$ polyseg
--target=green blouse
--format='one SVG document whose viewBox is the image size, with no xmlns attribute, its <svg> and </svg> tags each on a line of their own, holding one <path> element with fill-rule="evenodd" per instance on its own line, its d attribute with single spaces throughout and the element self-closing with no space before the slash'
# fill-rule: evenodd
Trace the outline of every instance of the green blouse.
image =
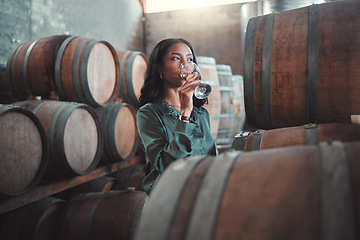
<svg viewBox="0 0 360 240">
<path fill-rule="evenodd" d="M 171 106 L 165 101 L 161 99 L 152 103 L 147 103 L 139 109 L 136 117 L 139 135 L 142 143 L 142 147 L 145 153 L 146 161 L 146 176 L 143 182 L 143 187 L 146 192 L 149 193 L 153 185 L 164 171 L 167 166 L 177 159 L 183 158 L 196 155 L 216 155 L 216 146 L 211 133 L 209 112 L 203 107 L 194 107 L 191 116 L 190 122 L 185 122 L 178 120 L 179 110 Z"/>
</svg>

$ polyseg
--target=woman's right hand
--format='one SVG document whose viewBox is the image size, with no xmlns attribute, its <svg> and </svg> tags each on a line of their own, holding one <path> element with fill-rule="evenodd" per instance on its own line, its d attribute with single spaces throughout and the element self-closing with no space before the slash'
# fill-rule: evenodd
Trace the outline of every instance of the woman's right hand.
<svg viewBox="0 0 360 240">
<path fill-rule="evenodd" d="M 194 76 L 186 81 L 185 82 L 180 88 L 179 90 L 180 104 L 180 114 L 184 116 L 190 116 L 191 113 L 193 108 L 193 95 L 196 87 L 200 85 L 201 81 L 197 78 L 199 77 L 195 75 Z"/>
</svg>

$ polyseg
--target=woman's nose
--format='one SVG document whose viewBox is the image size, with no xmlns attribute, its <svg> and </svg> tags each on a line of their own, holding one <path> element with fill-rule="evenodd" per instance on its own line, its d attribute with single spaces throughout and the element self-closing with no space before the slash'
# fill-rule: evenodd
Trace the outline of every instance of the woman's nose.
<svg viewBox="0 0 360 240">
<path fill-rule="evenodd" d="M 183 68 L 191 66 L 192 61 L 190 60 L 185 59 L 180 62 L 180 67 L 184 67 Z"/>
</svg>

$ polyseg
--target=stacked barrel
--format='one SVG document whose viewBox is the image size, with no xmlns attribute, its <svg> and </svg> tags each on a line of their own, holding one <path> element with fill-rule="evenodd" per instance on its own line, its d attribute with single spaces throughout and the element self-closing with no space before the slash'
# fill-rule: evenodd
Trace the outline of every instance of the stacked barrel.
<svg viewBox="0 0 360 240">
<path fill-rule="evenodd" d="M 50 150 L 50 161 L 54 161 L 57 169 L 63 169 L 66 176 L 82 175 L 94 169 L 101 159 L 105 162 L 127 161 L 135 155 L 139 146 L 135 119 L 137 103 L 133 101 L 128 103 L 120 93 L 125 91 L 120 87 L 127 87 L 126 92 L 135 95 L 140 93 L 139 85 L 143 84 L 144 76 L 140 77 L 146 70 L 146 57 L 142 55 L 141 69 L 136 69 L 136 80 L 132 74 L 134 63 L 138 54 L 129 54 L 136 56 L 129 59 L 119 61 L 119 55 L 110 43 L 78 36 L 58 35 L 43 38 L 22 44 L 14 51 L 7 64 L 7 81 L 11 91 L 18 101 L 12 104 L 32 111 L 41 121 L 47 133 Z M 64 170 L 72 165 L 78 170 Z M 52 177 L 58 174 L 51 172 Z M 135 79 L 135 83 L 128 86 Z M 55 162 L 56 158 L 62 159 Z M 48 169 L 54 168 L 49 165 Z"/>
<path fill-rule="evenodd" d="M 210 117 L 210 123 L 212 135 L 213 138 L 216 139 L 219 127 L 221 108 L 221 102 L 220 89 L 219 80 L 216 67 L 216 62 L 215 58 L 211 57 L 203 56 L 197 56 L 196 58 L 201 74 L 202 79 L 210 84 L 212 88 L 211 94 L 208 97 L 208 104 L 203 106 L 208 110 Z"/>
<path fill-rule="evenodd" d="M 0 174 L 1 178 L 0 185 L 0 197 L 21 195 L 38 184 L 42 178 L 46 170 L 48 163 L 48 143 L 44 127 L 39 119 L 30 111 L 19 107 L 0 104 L 0 125 L 1 133 L 0 142 L 1 146 L 0 150 L 1 162 Z"/>
<path fill-rule="evenodd" d="M 244 62 L 244 87 L 246 115 L 249 125 L 258 130 L 250 132 L 243 132 L 236 137 L 235 150 L 222 153 L 215 157 L 199 156 L 179 160 L 169 166 L 153 190 L 145 208 L 134 240 L 147 239 L 344 239 L 357 239 L 360 234 L 360 200 L 359 187 L 360 125 L 351 123 L 352 115 L 360 115 L 359 91 L 360 87 L 360 33 L 360 5 L 354 1 L 340 1 L 306 7 L 249 19 L 246 35 Z M 152 220 L 156 214 L 158 221 Z"/>
<path fill-rule="evenodd" d="M 211 85 L 212 89 L 211 93 L 208 98 L 208 104 L 203 105 L 209 112 L 212 135 L 217 145 L 217 149 L 222 152 L 230 149 L 232 141 L 235 135 L 243 129 L 245 118 L 245 112 L 243 96 L 243 81 L 241 75 L 233 75 L 232 70 L 230 65 L 221 64 L 217 64 L 215 58 L 203 56 L 197 56 L 197 62 L 201 72 L 202 79 Z"/>
<path fill-rule="evenodd" d="M 356 132 L 360 125 L 351 124 L 351 118 L 360 114 L 360 98 L 356 93 L 360 88 L 359 74 L 360 68 L 356 63 L 360 61 L 360 50 L 358 46 L 360 41 L 359 30 L 356 26 L 360 23 L 360 19 L 358 15 L 359 5 L 353 2 L 340 2 L 317 5 L 253 18 L 248 23 L 245 43 L 246 49 L 244 56 L 244 90 L 247 123 L 259 131 L 248 133 L 240 133 L 235 140 L 236 149 L 264 149 L 273 146 L 308 144 L 316 144 L 327 139 L 346 141 L 358 139 Z"/>
<path fill-rule="evenodd" d="M 4 105 L 0 105 L 1 137 L 0 197 L 7 198 L 21 196 L 37 186 L 42 182 L 51 183 L 89 174 L 99 166 L 131 160 L 139 151 L 139 142 L 135 118 L 138 104 L 134 99 L 139 95 L 147 65 L 146 56 L 139 52 L 128 51 L 121 59 L 119 52 L 110 43 L 79 36 L 55 35 L 27 42 L 18 46 L 10 57 L 6 67 L 1 68 L 0 82 L 1 86 L 0 99 Z M 106 222 L 123 212 L 125 218 L 113 223 L 112 228 L 123 228 L 116 231 L 109 230 L 102 239 L 124 238 L 130 239 L 133 229 L 147 196 L 143 191 L 128 191 L 124 186 L 114 189 L 110 181 L 104 188 L 101 183 L 75 192 L 84 194 L 75 200 L 69 197 L 60 200 L 64 196 L 76 196 L 80 194 L 59 193 L 58 199 L 53 198 L 16 209 L 0 216 L 0 239 L 20 239 L 16 229 L 9 228 L 7 222 L 18 222 L 19 229 L 29 224 L 31 233 L 24 231 L 24 238 L 32 238 L 33 234 L 44 234 L 43 239 L 51 239 L 49 231 L 37 233 L 37 228 L 43 229 L 42 222 L 48 219 L 52 229 L 57 225 L 61 226 L 62 239 L 77 239 L 93 235 L 98 237 L 103 233 L 96 228 L 110 227 Z M 97 215 L 88 216 L 86 221 L 93 222 L 80 233 L 78 232 L 80 225 L 75 224 L 84 222 L 81 205 L 92 206 Z M 122 202 L 124 206 L 120 208 L 113 202 Z M 69 215 L 59 215 L 64 211 L 68 211 Z M 121 175 L 120 181 L 129 175 Z M 40 218 L 32 219 L 33 213 Z M 115 183 L 119 180 L 110 178 Z M 136 172 L 143 172 L 142 168 Z"/>
<path fill-rule="evenodd" d="M 245 123 L 245 111 L 244 98 L 243 77 L 242 75 L 233 75 L 232 80 L 233 78 L 234 97 L 232 101 L 232 103 L 234 106 L 234 118 L 232 126 L 232 136 L 231 134 L 232 139 L 242 130 L 243 130 Z"/>
</svg>

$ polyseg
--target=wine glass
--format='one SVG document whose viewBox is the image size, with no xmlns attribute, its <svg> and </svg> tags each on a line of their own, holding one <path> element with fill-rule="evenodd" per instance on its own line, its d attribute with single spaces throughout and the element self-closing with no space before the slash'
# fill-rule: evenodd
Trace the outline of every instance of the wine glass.
<svg viewBox="0 0 360 240">
<path fill-rule="evenodd" d="M 196 63 L 195 63 L 191 61 L 186 61 L 188 62 L 183 62 L 180 66 L 180 77 L 186 81 L 196 76 L 195 80 L 196 79 L 201 79 L 200 69 L 199 68 Z M 210 94 L 212 89 L 210 85 L 204 81 L 201 81 L 201 84 L 195 88 L 194 94 L 196 98 L 200 99 L 204 99 Z"/>
</svg>

